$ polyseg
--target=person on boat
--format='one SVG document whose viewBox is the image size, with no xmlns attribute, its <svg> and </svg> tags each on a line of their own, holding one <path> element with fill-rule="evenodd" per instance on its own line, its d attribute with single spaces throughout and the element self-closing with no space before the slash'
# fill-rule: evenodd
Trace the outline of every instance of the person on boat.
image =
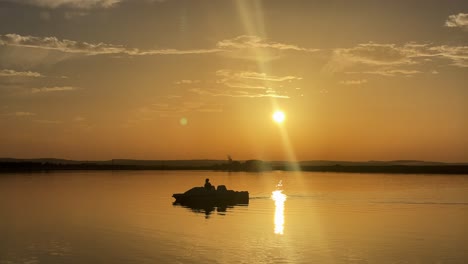
<svg viewBox="0 0 468 264">
<path fill-rule="evenodd" d="M 214 188 L 214 186 L 209 182 L 209 178 L 206 178 L 204 186 L 207 190 L 210 190 Z"/>
</svg>

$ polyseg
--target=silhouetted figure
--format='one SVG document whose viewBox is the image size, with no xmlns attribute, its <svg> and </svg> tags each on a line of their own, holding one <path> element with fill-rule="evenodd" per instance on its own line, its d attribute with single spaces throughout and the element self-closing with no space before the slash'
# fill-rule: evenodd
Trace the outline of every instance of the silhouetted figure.
<svg viewBox="0 0 468 264">
<path fill-rule="evenodd" d="M 214 186 L 209 182 L 209 178 L 206 178 L 204 186 L 207 190 L 210 190 L 214 189 Z"/>
</svg>

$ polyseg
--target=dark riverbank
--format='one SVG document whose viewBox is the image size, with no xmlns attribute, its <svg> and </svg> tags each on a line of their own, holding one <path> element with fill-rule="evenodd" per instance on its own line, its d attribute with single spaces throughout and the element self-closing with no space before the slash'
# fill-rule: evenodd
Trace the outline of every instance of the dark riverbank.
<svg viewBox="0 0 468 264">
<path fill-rule="evenodd" d="M 371 173 L 390 173 L 413 174 L 468 174 L 468 165 L 464 164 L 435 164 L 431 163 L 428 165 L 408 164 L 407 161 L 405 165 L 395 164 L 379 163 L 379 165 L 370 162 L 366 163 L 331 164 L 319 165 L 310 165 L 297 163 L 277 162 L 267 162 L 255 160 L 251 160 L 243 162 L 220 163 L 206 162 L 198 162 L 193 161 L 181 162 L 160 162 L 158 166 L 149 162 L 137 164 L 119 164 L 115 162 L 88 162 L 84 163 L 76 162 L 36 162 L 30 161 L 0 162 L 0 172 L 41 172 L 65 170 L 201 170 L 232 171 L 230 172 L 243 171 L 258 172 L 276 170 L 291 171 L 295 170 L 321 172 Z"/>
</svg>

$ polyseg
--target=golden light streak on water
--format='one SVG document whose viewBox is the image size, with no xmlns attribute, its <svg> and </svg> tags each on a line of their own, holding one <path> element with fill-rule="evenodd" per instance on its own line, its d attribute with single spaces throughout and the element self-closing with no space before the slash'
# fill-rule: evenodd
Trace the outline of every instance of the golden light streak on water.
<svg viewBox="0 0 468 264">
<path fill-rule="evenodd" d="M 287 196 L 281 192 L 283 191 L 281 190 L 277 190 L 272 192 L 272 196 L 271 197 L 275 202 L 275 206 L 274 225 L 275 223 L 274 233 L 282 235 L 284 232 L 284 225 L 285 221 L 284 216 L 284 204 L 286 200 Z"/>
</svg>

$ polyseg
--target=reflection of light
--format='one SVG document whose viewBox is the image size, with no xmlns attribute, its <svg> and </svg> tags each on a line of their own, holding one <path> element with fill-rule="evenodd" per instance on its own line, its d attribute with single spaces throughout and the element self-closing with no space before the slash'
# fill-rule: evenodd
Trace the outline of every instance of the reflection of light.
<svg viewBox="0 0 468 264">
<path fill-rule="evenodd" d="M 275 230 L 274 229 L 275 234 L 283 234 L 284 226 L 284 203 L 286 200 L 286 195 L 282 193 L 282 190 L 277 190 L 272 192 L 272 196 L 271 197 L 275 202 L 275 214 L 274 218 Z"/>
</svg>

